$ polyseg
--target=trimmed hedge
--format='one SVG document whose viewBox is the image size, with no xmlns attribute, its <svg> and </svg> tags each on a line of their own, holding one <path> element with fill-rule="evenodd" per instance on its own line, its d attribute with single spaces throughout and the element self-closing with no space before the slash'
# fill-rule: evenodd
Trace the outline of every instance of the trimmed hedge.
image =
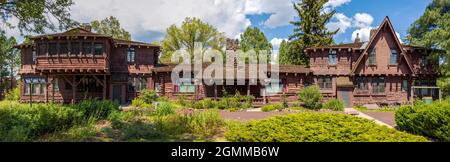
<svg viewBox="0 0 450 162">
<path fill-rule="evenodd" d="M 251 121 L 247 123 L 230 126 L 229 130 L 225 135 L 227 140 L 235 142 L 424 142 L 428 141 L 426 138 L 397 131 L 384 126 L 380 126 L 369 120 L 348 115 L 331 113 L 324 114 L 318 113 L 302 113 L 300 114 L 294 114 L 283 116 L 279 116 L 257 121 Z"/>
<path fill-rule="evenodd" d="M 416 134 L 425 136 L 433 138 L 442 141 L 450 142 L 450 102 L 436 102 L 432 104 L 418 104 L 413 107 L 411 106 L 402 106 L 395 114 L 395 120 L 399 128 L 399 129 Z"/>
</svg>

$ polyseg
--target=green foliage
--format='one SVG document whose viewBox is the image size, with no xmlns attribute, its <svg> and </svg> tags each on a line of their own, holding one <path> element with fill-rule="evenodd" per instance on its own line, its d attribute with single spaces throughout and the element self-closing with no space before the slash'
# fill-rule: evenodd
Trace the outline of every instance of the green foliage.
<svg viewBox="0 0 450 162">
<path fill-rule="evenodd" d="M 157 101 L 158 97 L 157 93 L 153 91 L 144 90 L 143 92 L 142 90 L 138 98 L 143 100 L 144 102 L 148 104 L 152 104 L 153 102 Z"/>
<path fill-rule="evenodd" d="M 174 106 L 173 107 L 172 103 L 168 102 L 159 102 L 157 106 L 156 113 L 159 116 L 164 116 L 168 115 L 173 114 L 175 113 Z"/>
<path fill-rule="evenodd" d="M 335 111 L 344 111 L 345 105 L 343 101 L 341 100 L 336 99 L 332 99 L 328 101 L 323 105 L 323 108 L 328 109 Z"/>
<path fill-rule="evenodd" d="M 443 141 L 450 142 L 450 102 L 436 102 L 432 104 L 417 104 L 413 106 L 402 106 L 395 114 L 395 120 L 398 126 L 402 130 L 407 131 L 415 134 L 422 135 Z"/>
<path fill-rule="evenodd" d="M 318 110 L 322 108 L 321 99 L 322 101 L 322 94 L 321 96 L 320 88 L 317 86 L 310 86 L 301 90 L 298 95 L 300 101 L 304 103 L 305 108 L 307 108 L 313 110 Z"/>
<path fill-rule="evenodd" d="M 289 38 L 290 41 L 288 47 L 288 53 L 282 56 L 281 60 L 285 60 L 281 63 L 286 64 L 309 65 L 309 57 L 305 54 L 304 49 L 311 47 L 314 47 L 331 44 L 333 41 L 333 36 L 339 31 L 329 31 L 326 27 L 326 25 L 331 19 L 336 12 L 333 10 L 329 12 L 322 12 L 325 4 L 329 1 L 327 0 L 303 0 L 293 5 L 295 9 L 299 19 L 298 21 L 291 22 L 292 25 L 294 25 L 294 33 Z"/>
<path fill-rule="evenodd" d="M 267 58 L 267 63 L 271 62 L 270 61 L 270 56 L 272 49 L 273 48 L 271 43 L 267 40 L 267 38 L 263 32 L 258 29 L 260 28 L 254 27 L 247 27 L 243 34 L 240 35 L 241 39 L 240 44 L 240 48 L 245 52 L 252 50 L 256 51 L 256 61 L 252 63 L 258 63 L 260 59 L 259 60 L 259 55 L 261 54 L 265 54 L 265 58 Z"/>
<path fill-rule="evenodd" d="M 20 99 L 20 91 L 19 87 L 17 87 L 11 90 L 7 93 L 5 95 L 5 100 L 10 101 L 19 101 Z"/>
<path fill-rule="evenodd" d="M 162 42 L 161 48 L 163 54 L 160 59 L 160 62 L 165 63 L 173 63 L 171 58 L 173 53 L 178 50 L 182 49 L 185 47 L 191 58 L 191 64 L 195 53 L 201 50 L 212 49 L 222 51 L 222 49 L 226 43 L 224 33 L 219 32 L 216 28 L 209 24 L 204 22 L 197 18 L 191 18 L 187 17 L 180 27 L 173 25 L 168 28 L 166 32 L 167 33 Z M 196 44 L 200 42 L 202 44 Z M 174 62 L 175 63 L 179 62 Z"/>
<path fill-rule="evenodd" d="M 279 110 L 283 109 L 283 106 L 280 104 L 271 104 L 267 105 L 263 105 L 265 106 L 261 107 L 261 111 L 266 112 L 274 111 L 275 110 Z"/>
<path fill-rule="evenodd" d="M 302 113 L 300 114 L 294 114 L 283 116 L 279 116 L 257 121 L 251 121 L 247 123 L 232 125 L 229 130 L 225 135 L 226 139 L 233 142 L 427 142 L 426 138 L 409 134 L 391 129 L 384 126 L 380 126 L 369 120 L 349 115 L 329 113 L 325 114 L 319 113 Z"/>
<path fill-rule="evenodd" d="M 0 32 L 0 64 L 3 66 L 0 66 L 0 79 L 9 75 L 9 78 L 14 78 L 15 72 L 17 72 L 18 71 L 14 69 L 19 69 L 20 64 L 21 60 L 20 57 L 19 50 L 13 47 L 17 44 L 15 37 L 7 37 L 3 34 L 5 33 Z M 7 86 L 11 87 L 14 85 L 9 85 Z"/>
<path fill-rule="evenodd" d="M 114 16 L 110 16 L 100 21 L 96 20 L 91 22 L 92 29 L 96 31 L 97 33 L 112 36 L 114 39 L 131 40 L 131 35 L 129 32 L 122 28 L 121 27 L 119 20 L 115 17 Z"/>
<path fill-rule="evenodd" d="M 82 120 L 87 121 L 91 120 L 96 121 L 100 119 L 106 119 L 111 113 L 115 111 L 119 111 L 119 104 L 116 103 L 109 100 L 84 100 L 79 103 L 72 106 L 71 107 L 77 110 L 84 115 Z"/>
<path fill-rule="evenodd" d="M 443 96 L 450 96 L 450 28 L 450 1 L 446 0 L 433 0 L 428 6 L 425 11 L 423 15 L 412 24 L 411 25 L 408 31 L 408 35 L 407 39 L 411 45 L 420 46 L 430 48 L 439 49 L 440 51 L 434 50 L 428 58 L 430 62 L 436 65 L 440 65 L 439 67 L 442 75 L 438 81 L 438 86 L 442 87 Z M 437 61 L 442 58 L 441 62 Z"/>
<path fill-rule="evenodd" d="M 139 98 L 135 98 L 134 100 L 133 98 L 131 105 L 138 108 L 152 108 L 155 107 L 151 104 L 146 103 L 143 99 Z"/>
<path fill-rule="evenodd" d="M 281 65 L 290 64 L 288 49 L 289 50 L 288 44 L 289 46 L 289 42 L 288 42 L 285 40 L 283 40 L 280 45 L 278 55 L 278 63 Z"/>
<path fill-rule="evenodd" d="M 37 1 L 10 1 L 14 3 L 2 3 L 6 1 L 0 1 L 0 21 L 6 25 L 6 27 L 13 28 L 17 27 L 21 33 L 27 32 L 32 33 L 37 33 L 41 34 L 45 33 L 48 29 L 53 31 L 66 29 L 76 25 L 77 23 L 70 19 L 70 7 L 74 4 L 72 0 L 41 0 Z M 17 25 L 12 26 L 11 21 L 16 19 L 18 20 Z M 3 26 L 0 30 L 0 33 L 4 32 Z M 53 21 L 57 19 L 57 22 Z"/>
</svg>

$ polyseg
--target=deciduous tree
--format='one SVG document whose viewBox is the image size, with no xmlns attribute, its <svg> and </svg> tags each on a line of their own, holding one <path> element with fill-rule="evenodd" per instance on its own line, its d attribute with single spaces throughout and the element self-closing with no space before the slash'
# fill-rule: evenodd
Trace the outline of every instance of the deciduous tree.
<svg viewBox="0 0 450 162">
<path fill-rule="evenodd" d="M 116 39 L 131 40 L 131 35 L 129 32 L 122 28 L 121 27 L 119 20 L 115 17 L 111 16 L 109 17 L 104 19 L 100 21 L 96 20 L 91 22 L 92 28 L 92 29 L 98 33 L 106 35 L 109 35 Z"/>
</svg>

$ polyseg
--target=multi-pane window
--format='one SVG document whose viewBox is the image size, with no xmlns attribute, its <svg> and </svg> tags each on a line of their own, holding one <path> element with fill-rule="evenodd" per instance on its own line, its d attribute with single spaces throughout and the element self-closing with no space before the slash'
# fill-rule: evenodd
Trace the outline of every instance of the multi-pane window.
<svg viewBox="0 0 450 162">
<path fill-rule="evenodd" d="M 71 52 L 70 52 L 72 56 L 78 56 L 80 53 L 80 43 L 76 42 L 72 42 L 71 45 Z"/>
<path fill-rule="evenodd" d="M 376 49 L 375 48 L 373 49 L 372 50 L 369 54 L 368 57 L 368 65 L 376 65 Z"/>
<path fill-rule="evenodd" d="M 34 95 L 44 95 L 46 92 L 46 79 L 41 77 L 25 77 L 24 80 L 24 93 L 25 95 L 29 95 L 30 93 L 30 88 L 31 90 L 31 94 Z"/>
<path fill-rule="evenodd" d="M 68 44 L 66 43 L 60 43 L 59 46 L 59 54 L 62 55 L 67 55 L 68 53 Z"/>
<path fill-rule="evenodd" d="M 284 89 L 283 81 L 282 83 L 280 80 L 277 80 L 269 82 L 267 86 L 266 87 L 266 92 L 269 94 L 275 94 L 282 93 Z"/>
<path fill-rule="evenodd" d="M 161 92 L 161 87 L 160 83 L 154 83 L 154 86 L 155 92 Z"/>
<path fill-rule="evenodd" d="M 94 55 L 103 55 L 103 50 L 104 49 L 103 45 L 104 47 L 103 43 L 95 43 L 94 46 Z"/>
<path fill-rule="evenodd" d="M 127 62 L 131 63 L 135 62 L 135 48 L 127 48 Z"/>
<path fill-rule="evenodd" d="M 357 90 L 367 91 L 368 89 L 368 78 L 366 77 L 357 77 L 356 80 L 356 84 L 357 84 L 356 86 Z"/>
<path fill-rule="evenodd" d="M 407 92 L 409 88 L 408 80 L 403 80 L 402 85 L 402 91 Z"/>
<path fill-rule="evenodd" d="M 398 62 L 398 54 L 396 50 L 395 49 L 391 49 L 390 52 L 390 64 L 392 65 L 396 65 Z"/>
<path fill-rule="evenodd" d="M 53 91 L 59 91 L 59 89 L 58 78 L 54 78 L 52 81 L 52 85 Z"/>
<path fill-rule="evenodd" d="M 332 89 L 332 78 L 330 77 L 319 77 L 318 80 L 318 82 L 320 89 Z"/>
<path fill-rule="evenodd" d="M 131 92 L 139 92 L 144 90 L 147 89 L 147 79 L 144 77 L 139 77 L 141 76 L 135 77 L 129 76 L 128 85 L 128 90 Z"/>
<path fill-rule="evenodd" d="M 337 63 L 337 54 L 335 50 L 331 50 L 328 56 L 329 56 L 328 60 L 330 65 L 336 65 Z"/>
<path fill-rule="evenodd" d="M 42 56 L 47 54 L 47 45 L 44 43 L 39 43 L 38 46 L 39 51 L 38 55 L 41 55 Z"/>
<path fill-rule="evenodd" d="M 374 77 L 376 78 L 372 78 L 372 82 L 373 92 L 375 94 L 385 93 L 385 78 L 383 77 Z"/>
<path fill-rule="evenodd" d="M 195 91 L 195 85 L 192 80 L 193 79 L 187 78 L 189 79 L 179 79 L 175 85 L 174 83 L 174 92 L 189 93 L 194 93 Z"/>
<path fill-rule="evenodd" d="M 85 55 L 91 54 L 91 43 L 83 43 L 83 52 L 82 50 L 84 56 Z"/>
<path fill-rule="evenodd" d="M 48 51 L 49 55 L 57 55 L 57 48 L 58 48 L 56 43 L 49 43 Z"/>
<path fill-rule="evenodd" d="M 35 63 L 36 59 L 36 50 L 33 46 L 32 51 L 32 63 Z"/>
</svg>

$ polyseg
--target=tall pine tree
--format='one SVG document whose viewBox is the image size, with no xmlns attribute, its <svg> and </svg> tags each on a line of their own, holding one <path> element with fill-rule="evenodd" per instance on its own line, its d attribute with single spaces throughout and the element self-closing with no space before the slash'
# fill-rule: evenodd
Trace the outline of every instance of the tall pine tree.
<svg viewBox="0 0 450 162">
<path fill-rule="evenodd" d="M 293 5 L 298 15 L 299 20 L 291 22 L 295 27 L 293 35 L 288 38 L 290 39 L 289 48 L 285 60 L 287 60 L 286 64 L 306 65 L 309 66 L 309 57 L 304 53 L 304 49 L 311 47 L 317 46 L 328 45 L 333 42 L 333 36 L 337 33 L 339 29 L 335 31 L 330 31 L 324 26 L 328 23 L 335 13 L 335 10 L 324 12 L 323 5 L 329 1 L 327 0 L 303 0 Z"/>
<path fill-rule="evenodd" d="M 440 58 L 440 68 L 442 76 L 438 81 L 438 85 L 442 88 L 445 96 L 450 96 L 450 1 L 446 0 L 434 0 L 426 9 L 424 14 L 417 20 L 412 24 L 408 32 L 409 33 L 408 40 L 412 45 L 421 46 L 442 50 L 437 52 L 433 52 L 430 59 L 436 59 Z"/>
</svg>

